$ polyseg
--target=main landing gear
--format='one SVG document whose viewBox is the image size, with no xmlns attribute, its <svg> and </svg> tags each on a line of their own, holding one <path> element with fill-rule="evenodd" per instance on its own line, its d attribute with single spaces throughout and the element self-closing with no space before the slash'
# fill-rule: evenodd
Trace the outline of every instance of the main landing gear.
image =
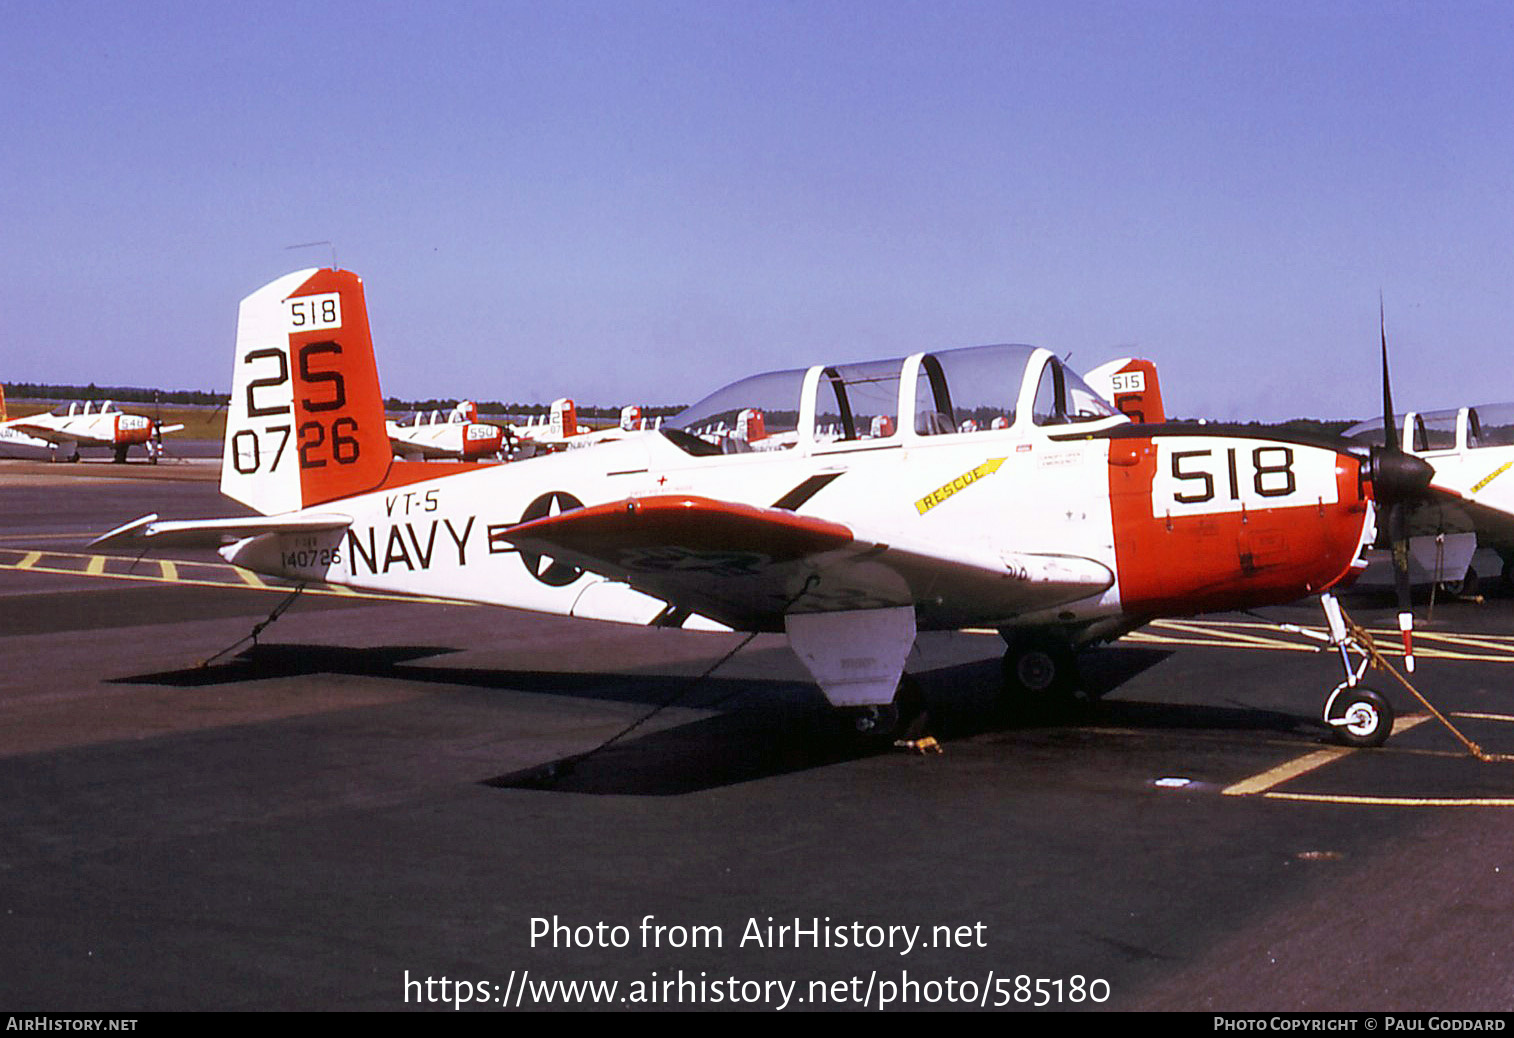
<svg viewBox="0 0 1514 1038">
<path fill-rule="evenodd" d="M 929 734 L 930 718 L 923 691 L 917 679 L 905 673 L 901 678 L 893 700 L 890 704 L 857 707 L 853 714 L 853 724 L 858 734 L 871 741 L 890 742 L 894 747 L 924 753 L 941 753 L 939 742 Z"/>
<path fill-rule="evenodd" d="M 1017 706 L 1027 706 L 1038 711 L 1055 712 L 1067 709 L 1081 700 L 1081 683 L 1074 650 L 1066 640 L 1050 635 L 1036 634 L 1006 629 L 1000 632 L 1007 645 L 1002 662 L 1002 687 L 1005 698 Z"/>
</svg>

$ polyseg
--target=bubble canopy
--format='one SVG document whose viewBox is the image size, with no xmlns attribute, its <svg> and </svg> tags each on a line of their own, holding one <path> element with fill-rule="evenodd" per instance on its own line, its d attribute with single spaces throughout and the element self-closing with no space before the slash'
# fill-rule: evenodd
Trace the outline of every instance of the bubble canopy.
<svg viewBox="0 0 1514 1038">
<path fill-rule="evenodd" d="M 1392 419 L 1396 437 L 1405 449 L 1418 453 L 1514 445 L 1514 403 L 1505 402 L 1450 409 L 1394 415 Z M 1373 418 L 1348 428 L 1342 435 L 1347 439 L 1374 446 L 1384 442 L 1383 419 Z"/>
<path fill-rule="evenodd" d="M 721 388 L 668 421 L 663 428 L 692 435 L 709 444 L 739 444 L 738 449 L 780 449 L 800 444 L 823 445 L 882 446 L 922 437 L 969 435 L 1004 429 L 1126 420 L 1049 351 L 1027 345 L 1003 344 L 921 353 L 902 358 L 771 372 L 752 376 Z"/>
</svg>

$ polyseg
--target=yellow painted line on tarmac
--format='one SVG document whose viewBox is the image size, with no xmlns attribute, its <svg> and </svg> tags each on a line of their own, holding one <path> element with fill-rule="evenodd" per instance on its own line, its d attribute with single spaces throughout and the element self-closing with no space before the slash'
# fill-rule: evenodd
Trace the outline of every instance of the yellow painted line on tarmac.
<svg viewBox="0 0 1514 1038">
<path fill-rule="evenodd" d="M 1242 648 L 1313 653 L 1327 650 L 1323 643 L 1292 642 L 1243 634 L 1242 629 L 1276 630 L 1267 624 L 1226 621 L 1154 621 L 1148 628 L 1127 634 L 1121 640 L 1131 644 L 1156 645 L 1184 645 L 1197 647 Z M 1495 635 L 1454 635 L 1423 631 L 1415 631 L 1416 655 L 1421 659 L 1439 659 L 1471 662 L 1514 663 L 1514 637 Z M 1402 657 L 1397 630 L 1372 630 L 1379 649 L 1384 655 Z M 1486 652 L 1470 652 L 1465 649 L 1484 649 Z"/>
<path fill-rule="evenodd" d="M 1260 648 L 1275 648 L 1294 649 L 1299 647 L 1298 643 L 1279 637 L 1275 628 L 1270 636 L 1261 636 L 1237 631 L 1229 635 L 1230 638 L 1241 643 L 1254 645 Z M 1210 634 L 1203 626 L 1190 621 L 1167 621 L 1162 624 L 1164 629 L 1200 635 Z"/>
<path fill-rule="evenodd" d="M 0 553 L 22 555 L 16 562 L 0 561 L 0 570 L 13 569 L 42 574 L 73 576 L 93 576 L 111 579 L 166 583 L 188 586 L 281 592 L 291 592 L 297 585 L 296 581 L 269 583 L 256 574 L 229 564 L 183 560 L 154 560 L 160 573 L 116 572 L 105 568 L 106 560 L 130 561 L 133 565 L 144 560 L 118 556 L 87 555 L 76 553 L 31 551 L 22 554 L 19 549 L 0 549 Z M 366 591 L 342 585 L 319 583 L 305 583 L 306 594 L 401 602 L 473 606 L 479 603 L 419 595 Z M 89 559 L 89 564 L 83 569 L 40 564 L 45 557 L 67 560 Z M 184 568 L 210 572 L 215 577 L 199 579 L 182 576 Z"/>
<path fill-rule="evenodd" d="M 1356 752 L 1358 748 L 1337 746 L 1314 751 L 1222 789 L 1222 795 L 1238 796 L 1263 794 L 1277 786 Z M 1396 720 L 1392 734 L 1399 735 L 1417 726 L 1430 718 L 1428 714 L 1402 716 Z"/>
<path fill-rule="evenodd" d="M 1466 635 L 1425 631 L 1416 629 L 1415 634 L 1416 643 L 1422 643 L 1426 641 L 1442 641 L 1452 645 L 1495 651 L 1499 650 L 1514 651 L 1514 639 L 1508 636 L 1488 635 Z"/>
<path fill-rule="evenodd" d="M 1506 722 L 1514 722 L 1514 716 L 1507 715 L 1469 712 L 1453 712 L 1452 716 L 1460 718 Z"/>
<path fill-rule="evenodd" d="M 258 590 L 268 590 L 269 586 L 258 575 L 251 571 L 240 567 L 232 566 L 233 572 L 248 586 Z"/>
<path fill-rule="evenodd" d="M 1305 755 L 1222 789 L 1222 795 L 1231 796 L 1253 795 L 1264 792 L 1275 786 L 1333 762 L 1353 752 L 1352 748 L 1343 746 L 1325 748 Z"/>
<path fill-rule="evenodd" d="M 1514 807 L 1514 798 L 1456 798 L 1323 794 L 1267 792 L 1261 795 L 1266 798 L 1291 801 L 1373 806 L 1410 807 Z"/>
</svg>

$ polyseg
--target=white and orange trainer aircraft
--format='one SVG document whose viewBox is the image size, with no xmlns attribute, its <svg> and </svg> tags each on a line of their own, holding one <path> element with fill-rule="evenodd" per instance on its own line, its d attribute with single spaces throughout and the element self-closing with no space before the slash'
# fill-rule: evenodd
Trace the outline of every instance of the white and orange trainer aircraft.
<svg viewBox="0 0 1514 1038">
<path fill-rule="evenodd" d="M 1116 638 L 1155 618 L 1281 603 L 1341 586 L 1357 574 L 1374 529 L 1374 497 L 1419 491 L 1428 477 L 1423 463 L 1376 448 L 1364 459 L 1339 441 L 1213 433 L 1194 426 L 1136 425 L 1105 403 L 1049 351 L 1027 346 L 986 346 L 763 374 L 724 387 L 656 430 L 515 465 L 437 467 L 391 459 L 361 280 L 350 272 L 324 269 L 290 273 L 248 296 L 241 304 L 221 488 L 261 514 L 250 518 L 164 521 L 150 515 L 108 533 L 96 543 L 133 546 L 220 543 L 222 556 L 239 566 L 278 576 L 648 625 L 783 633 L 832 705 L 857 711 L 859 728 L 894 729 L 914 711 L 903 668 L 918 631 L 993 626 L 1006 639 L 1005 680 L 1018 690 L 1048 695 L 1071 687 L 1075 648 Z M 1346 741 L 1375 745 L 1391 731 L 1392 710 L 1348 668 L 1347 679 L 1329 696 L 1324 719 Z M 763 436 L 695 435 L 690 429 L 736 429 L 760 413 Z"/>
<path fill-rule="evenodd" d="M 120 411 L 112 401 L 103 401 L 97 406 L 91 402 L 78 402 L 58 406 L 49 412 L 12 419 L 8 418 L 3 393 L 0 389 L 0 443 L 51 449 L 53 460 L 80 461 L 80 447 L 100 447 L 112 449 L 116 463 L 125 463 L 130 446 L 142 445 L 150 461 L 155 464 L 161 452 L 162 434 L 181 430 L 182 425 L 164 427 L 149 417 Z"/>
<path fill-rule="evenodd" d="M 506 430 L 493 424 L 478 421 L 477 408 L 472 401 L 462 401 L 445 413 L 437 411 L 419 412 L 402 421 L 386 421 L 386 430 L 394 454 L 402 459 L 414 461 L 436 459 L 473 461 L 498 455 L 506 444 Z"/>
</svg>

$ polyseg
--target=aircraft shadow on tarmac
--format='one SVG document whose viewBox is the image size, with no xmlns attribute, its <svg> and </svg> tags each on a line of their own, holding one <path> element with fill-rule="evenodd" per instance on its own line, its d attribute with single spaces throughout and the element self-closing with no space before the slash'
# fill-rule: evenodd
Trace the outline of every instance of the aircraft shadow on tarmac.
<svg viewBox="0 0 1514 1038">
<path fill-rule="evenodd" d="M 643 732 L 631 731 L 608 745 L 481 781 L 486 786 L 596 795 L 676 796 L 894 752 L 888 741 L 859 738 L 847 715 L 830 709 L 813 686 L 795 681 L 634 673 L 509 670 L 415 664 L 459 650 L 436 646 L 351 647 L 270 643 L 253 646 L 223 663 L 113 679 L 114 683 L 209 687 L 255 680 L 335 673 L 484 689 L 720 711 L 715 716 Z M 1039 708 L 1002 702 L 999 661 L 989 658 L 919 673 L 931 719 L 930 731 L 945 744 L 971 739 L 990 743 L 1094 726 L 1146 731 L 1312 732 L 1321 726 L 1304 716 L 1250 708 L 1119 700 Z M 1165 650 L 1121 646 L 1083 654 L 1084 683 L 1098 699 L 1171 655 Z"/>
</svg>

